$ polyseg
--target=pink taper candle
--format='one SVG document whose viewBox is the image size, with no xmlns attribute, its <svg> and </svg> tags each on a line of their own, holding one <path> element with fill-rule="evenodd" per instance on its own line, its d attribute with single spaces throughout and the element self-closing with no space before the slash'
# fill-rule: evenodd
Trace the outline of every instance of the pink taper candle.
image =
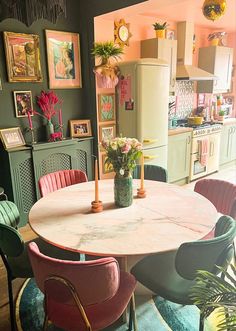
<svg viewBox="0 0 236 331">
<path fill-rule="evenodd" d="M 95 161 L 95 202 L 99 202 L 99 198 L 98 187 L 98 167 L 97 158 Z"/>
<path fill-rule="evenodd" d="M 30 129 L 32 129 L 33 128 L 31 116 L 30 111 L 27 111 L 28 120 Z"/>
<path fill-rule="evenodd" d="M 141 187 L 140 187 L 142 191 L 144 188 L 144 155 L 142 152 L 141 161 Z"/>
<path fill-rule="evenodd" d="M 59 125 L 61 126 L 62 124 L 62 114 L 61 109 L 59 109 L 58 116 Z"/>
</svg>

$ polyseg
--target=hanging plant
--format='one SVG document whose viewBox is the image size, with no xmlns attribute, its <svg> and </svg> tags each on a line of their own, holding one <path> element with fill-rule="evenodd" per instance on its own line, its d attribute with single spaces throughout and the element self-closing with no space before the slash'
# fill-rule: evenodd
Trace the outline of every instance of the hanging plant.
<svg viewBox="0 0 236 331">
<path fill-rule="evenodd" d="M 214 21 L 218 19 L 223 15 L 225 14 L 226 8 L 226 0 L 205 0 L 202 9 L 203 15 L 208 19 Z"/>
</svg>

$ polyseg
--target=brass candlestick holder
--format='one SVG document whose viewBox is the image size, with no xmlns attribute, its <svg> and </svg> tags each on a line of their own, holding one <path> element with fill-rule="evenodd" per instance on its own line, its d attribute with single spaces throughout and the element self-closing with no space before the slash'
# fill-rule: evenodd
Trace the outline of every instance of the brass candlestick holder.
<svg viewBox="0 0 236 331">
<path fill-rule="evenodd" d="M 60 124 L 59 127 L 59 129 L 61 133 L 61 140 L 65 139 L 63 135 L 63 124 Z"/>
<path fill-rule="evenodd" d="M 31 143 L 34 144 L 36 143 L 34 132 L 34 128 L 32 127 L 33 128 L 29 128 L 31 135 Z"/>
<path fill-rule="evenodd" d="M 98 200 L 100 201 L 92 201 L 91 204 L 92 205 L 91 209 L 93 213 L 98 213 L 102 211 L 103 209 L 102 201 Z"/>
<path fill-rule="evenodd" d="M 137 196 L 140 198 L 145 198 L 146 196 L 146 190 L 143 188 L 138 188 L 137 191 Z"/>
</svg>

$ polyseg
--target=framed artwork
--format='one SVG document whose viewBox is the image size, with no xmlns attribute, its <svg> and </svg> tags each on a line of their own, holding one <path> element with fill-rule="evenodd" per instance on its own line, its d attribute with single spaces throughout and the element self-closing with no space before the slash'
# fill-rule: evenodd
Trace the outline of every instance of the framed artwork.
<svg viewBox="0 0 236 331">
<path fill-rule="evenodd" d="M 66 32 L 50 30 L 46 30 L 47 56 L 48 65 L 49 81 L 49 88 L 59 89 L 82 88 L 81 73 L 80 50 L 80 39 L 78 33 Z"/>
<path fill-rule="evenodd" d="M 39 35 L 8 32 L 4 32 L 4 38 L 6 58 L 7 66 L 8 78 L 9 82 L 42 82 L 42 77 L 40 61 L 39 40 Z"/>
<path fill-rule="evenodd" d="M 111 164 L 109 165 L 105 163 L 106 159 L 107 159 L 107 155 L 106 154 L 102 154 L 102 170 L 103 174 L 107 174 L 108 173 L 113 172 L 113 166 Z"/>
<path fill-rule="evenodd" d="M 115 94 L 99 94 L 98 97 L 98 107 L 99 117 L 99 121 L 103 122 L 104 121 L 111 121 L 115 120 Z"/>
<path fill-rule="evenodd" d="M 103 140 L 109 140 L 115 137 L 115 124 L 111 124 L 109 125 L 101 125 L 99 128 L 99 138 L 100 142 Z"/>
<path fill-rule="evenodd" d="M 14 96 L 14 100 L 16 117 L 27 117 L 27 112 L 32 110 L 33 108 L 32 99 L 32 95 L 31 91 L 15 91 L 13 92 Z"/>
<path fill-rule="evenodd" d="M 82 137 L 91 136 L 91 124 L 90 120 L 70 120 L 70 131 L 71 137 Z"/>
<path fill-rule="evenodd" d="M 173 40 L 175 40 L 175 30 L 170 29 L 166 29 L 166 39 Z"/>
<path fill-rule="evenodd" d="M 13 127 L 15 128 L 1 129 L 0 130 L 0 137 L 2 141 L 4 148 L 7 149 L 25 145 L 25 141 L 21 131 L 19 127 Z"/>
</svg>

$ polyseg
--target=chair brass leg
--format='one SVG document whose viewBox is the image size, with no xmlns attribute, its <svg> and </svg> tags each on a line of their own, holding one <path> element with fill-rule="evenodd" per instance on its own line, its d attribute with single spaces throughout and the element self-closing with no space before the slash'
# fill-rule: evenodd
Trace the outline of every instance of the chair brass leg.
<svg viewBox="0 0 236 331">
<path fill-rule="evenodd" d="M 43 326 L 43 331 L 46 331 L 48 326 L 48 316 L 45 312 L 45 316 Z"/>
<path fill-rule="evenodd" d="M 16 330 L 15 323 L 14 308 L 13 295 L 12 284 L 12 280 L 10 276 L 9 277 L 9 273 L 7 276 L 8 286 L 9 305 L 10 309 L 10 315 L 11 327 L 11 331 L 15 331 Z"/>
<path fill-rule="evenodd" d="M 132 325 L 134 325 L 134 331 L 138 331 L 136 315 L 135 308 L 135 301 L 134 294 L 133 294 L 130 301 L 130 310 L 129 325 L 129 329 L 127 330 L 131 331 L 132 329 Z"/>
</svg>

